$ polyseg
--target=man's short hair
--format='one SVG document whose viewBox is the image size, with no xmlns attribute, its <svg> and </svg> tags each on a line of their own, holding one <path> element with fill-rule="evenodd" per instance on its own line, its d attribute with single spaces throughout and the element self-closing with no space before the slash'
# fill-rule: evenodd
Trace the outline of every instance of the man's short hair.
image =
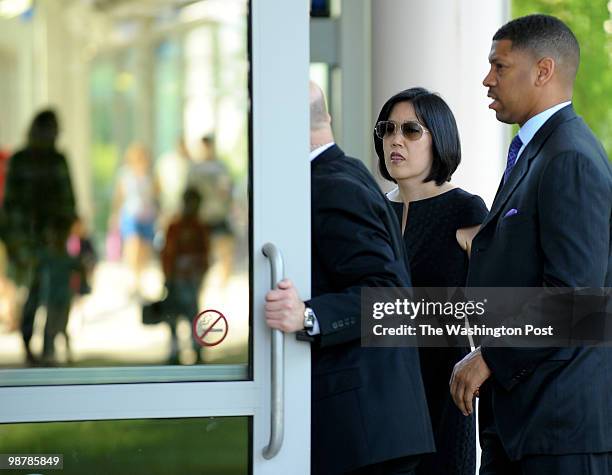
<svg viewBox="0 0 612 475">
<path fill-rule="evenodd" d="M 528 50 L 538 57 L 552 57 L 566 78 L 573 83 L 577 72 L 580 60 L 580 51 L 579 44 L 575 36 L 568 26 L 558 18 L 549 15 L 539 14 L 533 14 L 515 19 L 502 26 L 493 37 L 493 41 L 504 40 L 511 40 L 513 48 Z"/>
<path fill-rule="evenodd" d="M 438 95 L 420 87 L 415 87 L 400 92 L 391 97 L 383 106 L 376 122 L 388 120 L 394 106 L 401 102 L 410 102 L 414 108 L 417 117 L 420 123 L 430 131 L 432 138 L 433 163 L 429 174 L 423 182 L 435 181 L 438 186 L 449 180 L 461 161 L 461 148 L 458 128 L 452 111 L 443 99 Z M 390 175 L 386 167 L 382 140 L 374 133 L 374 139 L 375 149 L 378 156 L 378 165 L 380 173 L 385 179 L 396 182 Z"/>
</svg>

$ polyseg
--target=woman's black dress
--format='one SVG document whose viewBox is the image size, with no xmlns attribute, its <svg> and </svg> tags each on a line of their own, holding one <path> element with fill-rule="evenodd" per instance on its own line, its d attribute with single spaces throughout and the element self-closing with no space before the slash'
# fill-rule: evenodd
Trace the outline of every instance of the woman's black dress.
<svg viewBox="0 0 612 475">
<path fill-rule="evenodd" d="M 410 203 L 406 227 L 403 235 L 410 266 L 413 287 L 465 287 L 469 260 L 466 253 L 459 245 L 456 238 L 457 229 L 474 226 L 482 223 L 488 211 L 482 199 L 459 188 L 455 188 L 440 195 Z M 476 469 L 475 416 L 464 417 L 453 402 L 449 389 L 449 382 L 454 365 L 470 351 L 466 341 L 466 348 L 423 348 L 419 350 L 422 373 L 434 434 L 437 452 L 423 456 L 417 471 L 417 475 L 474 475 Z M 403 203 L 392 202 L 393 207 L 402 223 Z"/>
</svg>

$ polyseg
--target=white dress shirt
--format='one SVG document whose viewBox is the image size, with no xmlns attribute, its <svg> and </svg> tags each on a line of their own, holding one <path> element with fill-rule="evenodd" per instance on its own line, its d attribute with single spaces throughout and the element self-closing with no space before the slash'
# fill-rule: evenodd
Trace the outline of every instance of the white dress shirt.
<svg viewBox="0 0 612 475">
<path fill-rule="evenodd" d="M 572 103 L 572 101 L 567 101 L 556 105 L 530 118 L 519 130 L 518 134 L 523 144 L 518 153 L 517 158 L 517 162 L 525 148 L 539 130 L 550 117 L 562 108 Z"/>
<path fill-rule="evenodd" d="M 335 142 L 331 142 L 318 147 L 311 151 L 309 156 L 310 160 L 311 161 L 318 157 L 320 155 L 325 151 L 335 145 Z"/>
</svg>

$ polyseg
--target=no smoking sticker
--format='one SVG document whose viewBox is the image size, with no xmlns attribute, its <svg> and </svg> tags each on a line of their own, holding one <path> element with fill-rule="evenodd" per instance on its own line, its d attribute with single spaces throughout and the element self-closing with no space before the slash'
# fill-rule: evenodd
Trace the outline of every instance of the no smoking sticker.
<svg viewBox="0 0 612 475">
<path fill-rule="evenodd" d="M 209 347 L 219 345 L 226 337 L 228 333 L 228 322 L 225 316 L 219 311 L 213 309 L 209 309 L 203 311 L 194 318 L 193 323 L 193 336 L 200 345 Z"/>
</svg>

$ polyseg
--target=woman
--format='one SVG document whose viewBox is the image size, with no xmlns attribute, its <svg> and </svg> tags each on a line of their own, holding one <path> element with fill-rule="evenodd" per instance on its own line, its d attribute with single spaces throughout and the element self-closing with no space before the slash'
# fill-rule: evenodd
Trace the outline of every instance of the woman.
<svg viewBox="0 0 612 475">
<path fill-rule="evenodd" d="M 150 159 L 147 149 L 142 144 L 134 143 L 127 149 L 125 157 L 125 164 L 120 171 L 113 204 L 114 211 L 111 219 L 112 227 L 118 221 L 122 239 L 125 259 L 133 274 L 133 290 L 138 294 L 140 290 L 141 275 L 150 258 L 155 231 L 155 225 L 158 209 L 158 185 L 152 173 Z"/>
<path fill-rule="evenodd" d="M 412 88 L 394 95 L 382 107 L 374 131 L 375 148 L 379 159 L 379 169 L 383 177 L 399 185 L 387 195 L 400 220 L 414 287 L 448 287 L 465 286 L 471 242 L 488 212 L 482 199 L 451 184 L 450 179 L 460 161 L 460 141 L 455 119 L 448 105 L 438 96 L 422 88 Z M 469 352 L 468 341 L 464 348 L 423 348 L 419 350 L 422 372 L 437 450 L 434 454 L 425 455 L 416 473 L 424 475 L 473 475 L 475 471 L 475 416 L 464 417 L 452 401 L 448 385 L 454 365 Z"/>
</svg>

